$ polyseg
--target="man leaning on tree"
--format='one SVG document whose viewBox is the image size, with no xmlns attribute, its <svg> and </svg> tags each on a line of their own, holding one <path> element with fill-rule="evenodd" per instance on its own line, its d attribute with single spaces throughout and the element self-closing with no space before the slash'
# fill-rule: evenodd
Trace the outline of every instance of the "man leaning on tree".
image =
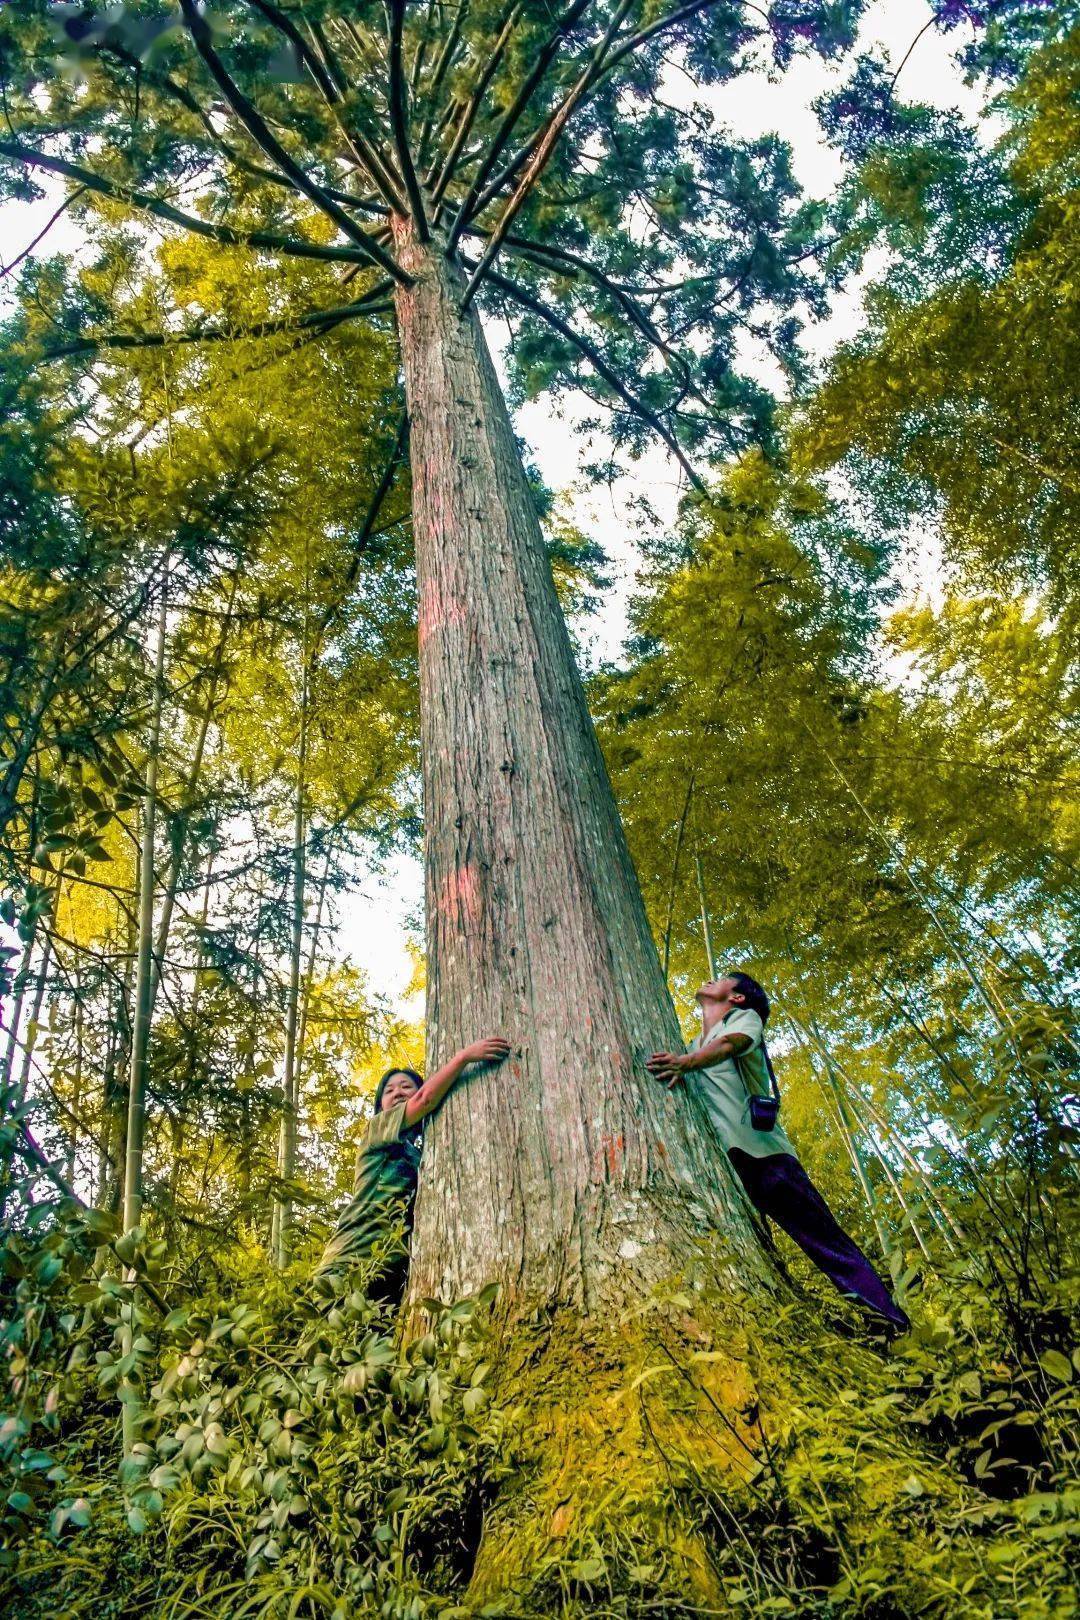
<svg viewBox="0 0 1080 1620">
<path fill-rule="evenodd" d="M 843 1293 L 854 1298 L 898 1333 L 911 1324 L 866 1256 L 840 1226 L 800 1162 L 788 1137 L 778 1122 L 755 1127 L 754 1114 L 768 1118 L 769 1112 L 750 1100 L 770 1096 L 771 1074 L 764 1048 L 764 1028 L 771 1007 L 763 987 L 747 973 L 735 972 L 702 985 L 696 996 L 702 1020 L 702 1030 L 685 1053 L 656 1053 L 647 1061 L 650 1072 L 672 1088 L 686 1080 L 696 1087 L 718 1136 L 753 1205 L 763 1217 L 771 1217 Z"/>
</svg>

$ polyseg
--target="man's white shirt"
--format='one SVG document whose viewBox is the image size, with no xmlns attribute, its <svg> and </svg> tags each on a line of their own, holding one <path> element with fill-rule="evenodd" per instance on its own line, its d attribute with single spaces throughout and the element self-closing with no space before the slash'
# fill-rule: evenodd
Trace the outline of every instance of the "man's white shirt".
<svg viewBox="0 0 1080 1620">
<path fill-rule="evenodd" d="M 750 1092 L 766 1096 L 772 1094 L 768 1073 L 762 1052 L 763 1024 L 758 1014 L 750 1008 L 739 1008 L 711 1028 L 707 1037 L 699 1034 L 688 1048 L 692 1053 L 724 1036 L 735 1034 L 748 1036 L 752 1045 L 740 1052 L 738 1059 L 727 1057 L 687 1075 L 687 1083 L 697 1087 L 719 1138 L 726 1151 L 734 1146 L 754 1157 L 761 1158 L 781 1154 L 795 1154 L 795 1149 L 779 1123 L 770 1131 L 756 1131 L 750 1123 Z"/>
</svg>

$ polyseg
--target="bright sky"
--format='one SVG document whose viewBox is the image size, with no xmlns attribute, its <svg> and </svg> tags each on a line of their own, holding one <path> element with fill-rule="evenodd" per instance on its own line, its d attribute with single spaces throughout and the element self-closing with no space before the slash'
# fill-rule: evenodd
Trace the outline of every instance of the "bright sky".
<svg viewBox="0 0 1080 1620">
<path fill-rule="evenodd" d="M 627 604 L 639 561 L 630 502 L 636 491 L 645 490 L 663 522 L 673 518 L 680 488 L 671 461 L 659 448 L 651 451 L 610 490 L 588 492 L 580 486 L 580 442 L 569 429 L 576 413 L 572 404 L 559 415 L 543 401 L 523 408 L 516 423 L 549 487 L 568 496 L 575 522 L 603 544 L 611 560 L 616 583 L 589 628 L 588 639 L 593 658 L 616 658 L 625 633 Z M 736 132 L 748 138 L 774 131 L 791 144 L 796 174 L 810 195 L 826 196 L 840 178 L 840 158 L 825 145 L 811 108 L 815 100 L 842 79 L 845 68 L 834 69 L 815 59 L 799 59 L 775 82 L 763 75 L 745 76 L 706 97 L 721 118 Z M 397 1010 L 415 1017 L 421 1009 L 405 1004 L 404 993 L 413 971 L 405 944 L 422 913 L 422 875 L 417 861 L 399 856 L 380 877 L 369 877 L 339 901 L 340 948 L 365 970 L 372 988 L 390 999 Z M 944 108 L 957 107 L 974 117 L 980 97 L 964 85 L 951 60 L 957 35 L 942 36 L 933 28 L 923 35 L 904 69 L 899 92 Z M 885 52 L 897 64 L 932 14 L 926 0 L 879 0 L 868 8 L 860 39 L 861 47 Z M 43 229 L 58 200 L 52 197 L 38 204 L 8 204 L 0 209 L 0 255 L 7 264 Z M 807 345 L 819 357 L 858 329 L 861 293 L 856 285 L 836 300 L 829 319 L 810 330 Z M 49 234 L 39 251 L 54 252 L 72 248 L 79 238 L 63 220 Z M 752 369 L 752 355 L 743 360 Z"/>
</svg>

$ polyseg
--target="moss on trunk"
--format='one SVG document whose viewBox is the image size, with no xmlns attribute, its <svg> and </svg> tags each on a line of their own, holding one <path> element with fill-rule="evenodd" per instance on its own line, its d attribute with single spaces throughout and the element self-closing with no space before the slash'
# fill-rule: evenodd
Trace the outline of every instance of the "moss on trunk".
<svg viewBox="0 0 1080 1620">
<path fill-rule="evenodd" d="M 757 1305 L 725 1287 L 668 1292 L 623 1320 L 586 1320 L 569 1311 L 539 1312 L 503 1331 L 497 1394 L 509 1418 L 509 1465 L 489 1503 L 467 1592 L 458 1614 L 494 1616 L 633 1616 L 863 1614 L 878 1617 L 1068 1615 L 1069 1565 L 1009 1512 L 997 1513 L 928 1447 L 900 1393 L 896 1366 L 879 1349 L 836 1334 L 805 1303 L 778 1304 L 765 1326 L 756 1325 Z M 1039 1607 L 1029 1611 L 1005 1591 L 1011 1564 L 1034 1566 L 1040 1571 Z"/>
</svg>

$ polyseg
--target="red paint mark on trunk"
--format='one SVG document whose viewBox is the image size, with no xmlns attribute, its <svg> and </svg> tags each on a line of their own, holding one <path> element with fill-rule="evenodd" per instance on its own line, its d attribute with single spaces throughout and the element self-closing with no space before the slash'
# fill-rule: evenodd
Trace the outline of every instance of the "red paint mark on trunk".
<svg viewBox="0 0 1080 1620">
<path fill-rule="evenodd" d="M 624 1149 L 624 1138 L 622 1132 L 614 1136 L 604 1135 L 601 1140 L 601 1148 L 597 1157 L 606 1167 L 608 1179 L 614 1179 L 620 1166 Z"/>
<path fill-rule="evenodd" d="M 431 635 L 450 626 L 458 626 L 464 623 L 467 617 L 465 604 L 459 602 L 440 599 L 434 592 L 428 591 L 419 605 L 418 622 L 418 643 L 422 647 Z"/>
<path fill-rule="evenodd" d="M 480 915 L 481 902 L 479 873 L 475 862 L 470 861 L 444 877 L 438 885 L 435 900 L 437 911 L 458 922 L 473 921 Z"/>
</svg>

